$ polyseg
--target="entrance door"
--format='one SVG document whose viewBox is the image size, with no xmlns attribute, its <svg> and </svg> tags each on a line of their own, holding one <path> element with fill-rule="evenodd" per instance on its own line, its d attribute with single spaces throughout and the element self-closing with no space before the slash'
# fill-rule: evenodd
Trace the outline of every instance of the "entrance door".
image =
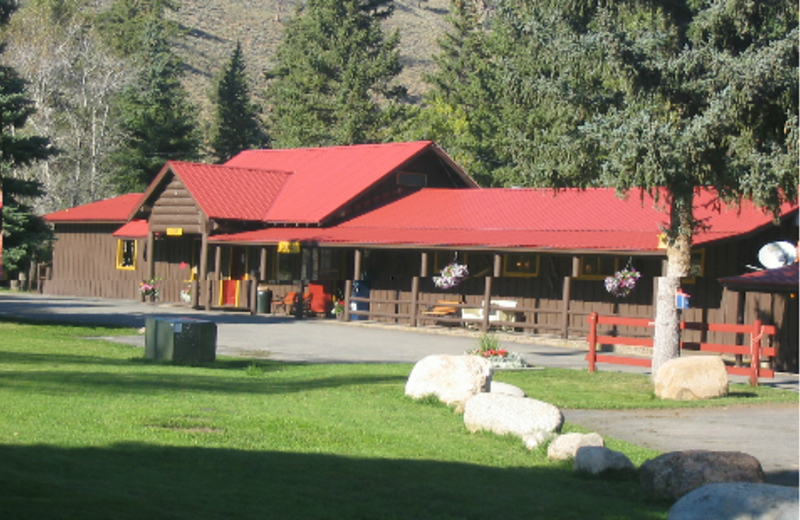
<svg viewBox="0 0 800 520">
<path fill-rule="evenodd" d="M 240 281 L 246 279 L 247 267 L 247 250 L 243 247 L 231 247 L 230 251 L 229 274 L 228 279 L 222 281 L 221 292 L 221 304 L 228 306 L 238 306 L 240 289 L 241 284 Z"/>
</svg>

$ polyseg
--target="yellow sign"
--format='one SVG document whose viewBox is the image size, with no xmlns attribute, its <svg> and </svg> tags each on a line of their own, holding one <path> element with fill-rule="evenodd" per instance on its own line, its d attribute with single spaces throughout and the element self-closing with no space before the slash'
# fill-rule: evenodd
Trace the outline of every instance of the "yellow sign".
<svg viewBox="0 0 800 520">
<path fill-rule="evenodd" d="M 183 228 L 167 228 L 166 231 L 166 235 L 169 236 L 182 236 L 183 234 Z"/>
<path fill-rule="evenodd" d="M 278 242 L 277 252 L 284 254 L 299 253 L 300 251 L 300 242 Z"/>
<path fill-rule="evenodd" d="M 665 233 L 662 233 L 658 235 L 658 249 L 667 249 L 667 237 Z"/>
</svg>

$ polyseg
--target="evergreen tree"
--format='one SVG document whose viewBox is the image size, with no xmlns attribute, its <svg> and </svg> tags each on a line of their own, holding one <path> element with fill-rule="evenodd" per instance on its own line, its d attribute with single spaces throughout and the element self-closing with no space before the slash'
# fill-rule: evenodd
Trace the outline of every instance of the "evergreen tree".
<svg viewBox="0 0 800 520">
<path fill-rule="evenodd" d="M 179 8 L 179 2 L 175 0 L 114 0 L 108 9 L 100 13 L 96 18 L 96 24 L 106 41 L 123 57 L 136 56 L 140 51 L 141 36 L 152 17 L 160 21 L 161 27 L 168 36 L 173 36 L 179 33 L 179 24 L 164 19 L 168 11 L 176 12 Z"/>
<path fill-rule="evenodd" d="M 276 146 L 285 147 L 339 145 L 383 141 L 398 111 L 392 104 L 405 96 L 405 89 L 391 84 L 401 69 L 397 47 L 400 36 L 396 33 L 385 39 L 380 23 L 392 13 L 392 0 L 309 0 L 287 24 L 284 40 L 277 50 L 277 65 L 268 75 L 271 82 L 267 93 L 271 109 L 269 134 Z"/>
<path fill-rule="evenodd" d="M 263 145 L 266 139 L 259 126 L 258 110 L 251 100 L 240 43 L 238 41 L 230 60 L 222 70 L 215 83 L 212 99 L 215 108 L 210 135 L 210 145 L 213 155 L 218 162 L 224 162 L 243 150 Z"/>
<path fill-rule="evenodd" d="M 35 181 L 18 179 L 15 174 L 15 170 L 34 161 L 45 159 L 54 153 L 47 138 L 25 133 L 27 119 L 34 112 L 33 103 L 26 95 L 26 83 L 11 67 L 0 65 L 0 185 L 2 189 L 2 200 L 3 266 L 7 273 L 25 272 L 30 264 L 45 252 L 52 237 L 50 229 L 41 218 L 33 214 L 29 206 L 25 201 L 42 195 L 41 185 Z M 7 23 L 16 6 L 15 2 L 0 2 L 0 25 Z M 4 46 L 0 44 L 0 57 Z"/>
<path fill-rule="evenodd" d="M 113 156 L 113 177 L 117 193 L 141 191 L 153 180 L 167 160 L 192 160 L 196 158 L 199 146 L 197 135 L 195 109 L 189 102 L 187 93 L 181 83 L 182 63 L 170 50 L 167 44 L 164 26 L 159 19 L 151 15 L 140 36 L 140 50 L 134 58 L 138 68 L 137 77 L 121 94 L 117 107 L 122 127 L 126 137 L 120 148 Z"/>
<path fill-rule="evenodd" d="M 451 27 L 437 42 L 441 52 L 433 58 L 438 68 L 423 78 L 432 88 L 425 94 L 424 107 L 414 123 L 418 137 L 438 141 L 481 185 L 492 185 L 497 177 L 497 172 L 507 161 L 505 150 L 499 144 L 504 124 L 502 115 L 497 102 L 498 90 L 496 61 L 490 51 L 488 33 L 484 23 L 484 14 L 475 0 L 452 0 L 448 21 Z"/>
<path fill-rule="evenodd" d="M 674 294 L 689 270 L 692 235 L 699 224 L 693 217 L 693 195 L 697 187 L 713 187 L 724 201 L 750 200 L 774 211 L 783 200 L 797 200 L 798 25 L 796 9 L 787 0 L 766 0 L 758 2 L 690 1 L 629 2 L 609 3 L 581 0 L 562 2 L 554 0 L 538 3 L 508 2 L 497 21 L 498 31 L 508 37 L 507 49 L 516 49 L 503 72 L 504 90 L 521 108 L 514 117 L 507 117 L 515 179 L 537 186 L 614 186 L 621 192 L 642 188 L 657 198 L 669 215 L 666 234 L 668 266 L 658 289 L 653 373 L 668 359 L 678 354 L 679 334 Z"/>
</svg>

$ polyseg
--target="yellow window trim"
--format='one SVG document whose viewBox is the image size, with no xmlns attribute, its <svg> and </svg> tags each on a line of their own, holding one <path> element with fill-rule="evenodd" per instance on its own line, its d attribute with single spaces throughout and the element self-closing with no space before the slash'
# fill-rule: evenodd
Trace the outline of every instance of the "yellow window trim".
<svg viewBox="0 0 800 520">
<path fill-rule="evenodd" d="M 579 275 L 572 278 L 578 280 L 605 280 L 606 277 L 610 276 L 614 276 L 615 272 L 619 271 L 619 267 L 620 259 L 616 257 L 612 257 L 614 260 L 614 268 L 612 272 L 608 273 L 604 273 L 592 275 L 586 275 L 582 274 L 584 271 L 584 262 L 587 257 L 601 257 L 599 258 L 606 257 L 606 255 L 586 255 L 580 257 Z"/>
<path fill-rule="evenodd" d="M 691 252 L 691 257 L 690 276 L 681 279 L 681 283 L 690 284 L 696 283 L 696 278 L 705 276 L 705 249 L 698 249 Z"/>
<path fill-rule="evenodd" d="M 138 253 L 138 244 L 136 240 L 130 239 L 117 239 L 116 265 L 116 269 L 121 270 L 136 270 L 136 265 Z M 133 242 L 133 261 L 132 265 L 128 266 L 123 265 L 124 256 L 125 242 Z"/>
<path fill-rule="evenodd" d="M 540 265 L 540 255 L 536 254 L 513 253 L 503 254 L 503 268 L 502 277 L 536 277 L 539 275 Z M 534 270 L 529 272 L 509 271 L 509 258 L 512 254 L 522 256 L 531 256 L 534 260 Z"/>
</svg>

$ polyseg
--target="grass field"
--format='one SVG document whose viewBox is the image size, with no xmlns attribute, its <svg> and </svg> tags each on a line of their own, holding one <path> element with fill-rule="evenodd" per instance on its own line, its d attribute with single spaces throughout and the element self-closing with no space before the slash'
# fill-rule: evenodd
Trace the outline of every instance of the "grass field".
<svg viewBox="0 0 800 520">
<path fill-rule="evenodd" d="M 414 402 L 402 394 L 411 365 L 298 365 L 224 358 L 206 366 L 190 367 L 145 361 L 142 349 L 86 338 L 132 332 L 125 330 L 0 322 L 0 518 L 164 519 L 267 518 L 485 519 L 490 518 L 665 518 L 669 504 L 645 501 L 634 474 L 601 479 L 575 475 L 569 463 L 547 461 L 543 449 L 529 452 L 518 439 L 467 433 L 460 416 L 443 405 Z M 532 396 L 563 406 L 610 406 L 625 397 L 625 406 L 656 405 L 637 376 L 601 379 L 580 372 L 543 370 L 497 374 L 497 379 L 520 385 Z M 609 438 L 608 447 L 625 452 L 637 466 L 656 453 Z M 797 394 L 760 390 L 729 400 L 797 400 Z M 575 377 L 572 384 L 560 380 Z"/>
</svg>

